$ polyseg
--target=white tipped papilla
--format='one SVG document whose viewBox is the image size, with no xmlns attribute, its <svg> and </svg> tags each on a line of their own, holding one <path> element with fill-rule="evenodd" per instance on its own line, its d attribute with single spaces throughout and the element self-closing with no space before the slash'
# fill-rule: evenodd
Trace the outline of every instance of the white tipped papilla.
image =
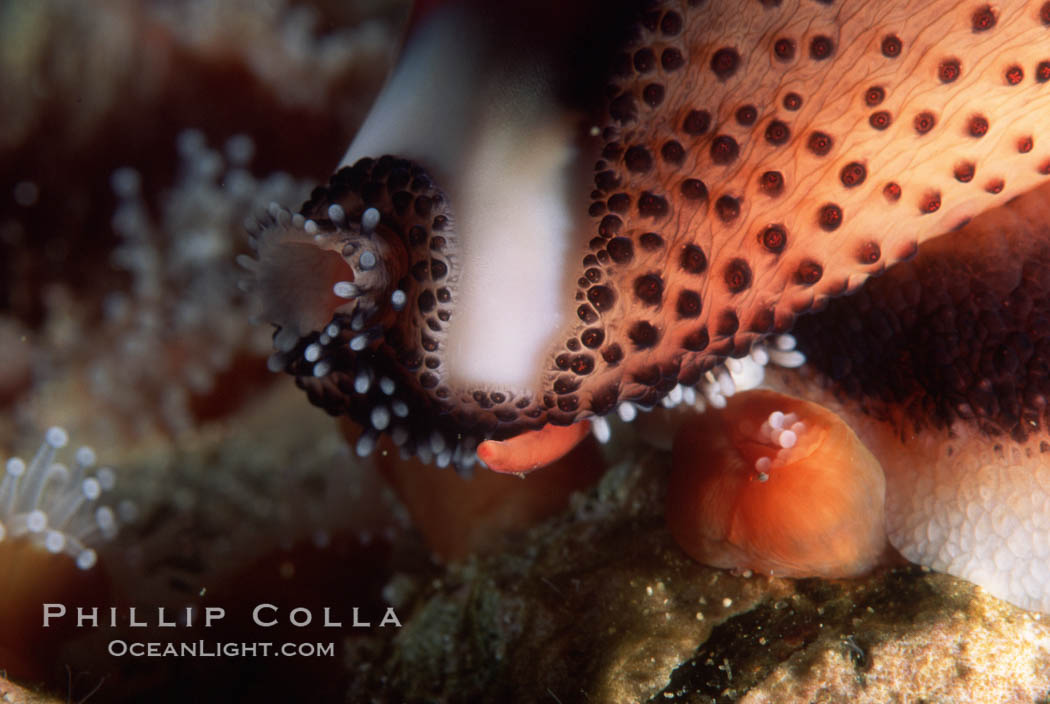
<svg viewBox="0 0 1050 704">
<path fill-rule="evenodd" d="M 370 414 L 370 419 L 374 428 L 379 431 L 385 430 L 388 426 L 391 419 L 390 411 L 384 406 L 378 406 L 373 408 Z"/>
<path fill-rule="evenodd" d="M 391 431 L 391 438 L 395 445 L 399 447 L 403 447 L 410 437 L 408 429 L 400 425 L 395 425 Z"/>
<path fill-rule="evenodd" d="M 795 368 L 800 367 L 805 364 L 806 358 L 804 354 L 796 350 L 792 350 L 787 352 L 777 349 L 769 350 L 770 359 L 777 365 L 786 368 Z"/>
<path fill-rule="evenodd" d="M 431 451 L 436 455 L 441 453 L 446 447 L 446 441 L 444 436 L 440 431 L 434 430 L 429 439 L 430 447 Z"/>
<path fill-rule="evenodd" d="M 344 299 L 351 299 L 360 295 L 361 291 L 358 286 L 348 281 L 339 281 L 333 285 L 333 293 L 338 297 Z"/>
<path fill-rule="evenodd" d="M 669 409 L 681 404 L 684 398 L 684 392 L 683 387 L 679 384 L 674 387 L 661 401 L 662 406 Z"/>
<path fill-rule="evenodd" d="M 701 390 L 706 401 L 713 407 L 718 409 L 725 408 L 727 402 L 726 397 L 722 392 L 722 387 L 711 372 L 707 372 L 704 379 L 701 383 Z"/>
<path fill-rule="evenodd" d="M 256 269 L 257 260 L 245 254 L 238 254 L 235 258 L 235 262 L 245 270 L 254 272 Z"/>
<path fill-rule="evenodd" d="M 600 443 L 604 444 L 608 443 L 611 438 L 611 428 L 606 418 L 600 416 L 591 417 L 591 430 L 595 437 Z"/>
<path fill-rule="evenodd" d="M 462 478 L 469 479 L 473 474 L 473 466 L 479 462 L 475 449 L 468 451 L 464 451 L 456 465 L 456 471 Z"/>
<path fill-rule="evenodd" d="M 274 339 L 274 346 L 277 351 L 283 353 L 289 352 L 299 343 L 299 337 L 294 331 L 289 328 L 282 328 L 277 334 Z"/>
<path fill-rule="evenodd" d="M 806 360 L 805 355 L 800 351 L 796 349 L 797 342 L 793 335 L 787 334 L 782 334 L 773 338 L 773 343 L 772 347 L 768 348 L 768 356 L 776 365 L 786 368 L 796 368 L 802 366 Z"/>
<path fill-rule="evenodd" d="M 734 395 L 736 391 L 736 386 L 731 375 L 727 369 L 721 367 L 716 374 L 716 378 L 720 393 L 727 398 Z"/>
<path fill-rule="evenodd" d="M 278 373 L 284 369 L 286 362 L 285 357 L 280 353 L 276 353 L 269 356 L 266 365 L 269 372 Z"/>
<path fill-rule="evenodd" d="M 328 207 L 327 213 L 329 218 L 333 223 L 340 224 L 345 223 L 346 215 L 344 210 L 339 204 L 333 204 Z"/>
<path fill-rule="evenodd" d="M 360 394 L 364 394 L 368 392 L 371 384 L 371 379 L 367 370 L 362 370 L 356 375 L 354 382 L 354 391 Z"/>
<path fill-rule="evenodd" d="M 731 360 L 736 364 L 727 367 L 734 384 L 735 391 L 743 391 L 756 388 L 762 384 L 765 374 L 764 363 L 757 362 L 752 354 L 743 358 Z M 763 355 L 767 361 L 768 356 Z"/>
<path fill-rule="evenodd" d="M 362 230 L 367 233 L 373 231 L 380 222 L 380 213 L 376 208 L 372 207 L 367 209 L 362 213 L 361 222 Z"/>
<path fill-rule="evenodd" d="M 759 343 L 755 345 L 750 354 L 750 359 L 756 364 L 763 367 L 769 363 L 769 356 L 767 348 L 764 344 Z"/>
<path fill-rule="evenodd" d="M 366 432 L 359 437 L 355 445 L 355 452 L 358 457 L 364 458 L 369 456 L 374 451 L 376 444 L 376 436 L 370 432 Z"/>
<path fill-rule="evenodd" d="M 358 267 L 363 271 L 369 271 L 375 267 L 378 263 L 376 256 L 372 251 L 366 250 L 360 255 L 358 262 Z"/>
</svg>

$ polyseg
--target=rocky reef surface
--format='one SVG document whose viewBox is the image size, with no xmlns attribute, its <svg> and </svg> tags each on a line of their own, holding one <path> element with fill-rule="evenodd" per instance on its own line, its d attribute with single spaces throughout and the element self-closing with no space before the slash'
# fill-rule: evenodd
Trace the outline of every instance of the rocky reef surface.
<svg viewBox="0 0 1050 704">
<path fill-rule="evenodd" d="M 439 573 L 396 576 L 390 586 L 413 614 L 395 635 L 356 640 L 346 659 L 353 672 L 350 701 L 679 702 L 1040 702 L 1050 693 L 1050 624 L 1045 617 L 1009 606 L 966 582 L 913 566 L 888 567 L 860 580 L 790 580 L 731 573 L 698 565 L 685 557 L 669 537 L 661 516 L 669 455 L 646 449 L 615 466 L 592 491 L 577 495 L 571 510 L 507 544 L 501 552 L 468 560 Z"/>
</svg>

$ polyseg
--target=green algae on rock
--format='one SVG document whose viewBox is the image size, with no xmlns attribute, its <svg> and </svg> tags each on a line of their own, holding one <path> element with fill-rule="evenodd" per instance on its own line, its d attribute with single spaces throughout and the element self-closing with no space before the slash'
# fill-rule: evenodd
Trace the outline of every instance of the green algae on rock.
<svg viewBox="0 0 1050 704">
<path fill-rule="evenodd" d="M 671 542 L 661 519 L 667 454 L 635 452 L 591 491 L 578 497 L 574 510 L 507 544 L 502 554 L 474 558 L 445 571 L 411 577 L 401 612 L 411 614 L 398 634 L 354 639 L 349 701 L 476 701 L 729 702 L 886 702 L 897 696 L 947 701 L 1031 701 L 1050 690 L 1050 622 L 999 601 L 964 581 L 913 566 L 881 570 L 867 578 L 847 581 L 791 580 L 733 574 L 691 563 Z"/>
</svg>

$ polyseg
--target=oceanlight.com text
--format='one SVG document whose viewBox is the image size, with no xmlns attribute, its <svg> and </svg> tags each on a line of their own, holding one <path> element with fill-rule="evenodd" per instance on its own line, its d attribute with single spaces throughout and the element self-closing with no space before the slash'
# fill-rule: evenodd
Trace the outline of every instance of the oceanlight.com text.
<svg viewBox="0 0 1050 704">
<path fill-rule="evenodd" d="M 107 650 L 110 655 L 116 657 L 166 657 L 189 658 L 228 657 L 335 657 L 335 646 L 333 642 L 305 643 L 241 642 L 219 642 L 202 640 L 183 642 L 129 641 L 118 639 L 110 641 Z"/>
</svg>

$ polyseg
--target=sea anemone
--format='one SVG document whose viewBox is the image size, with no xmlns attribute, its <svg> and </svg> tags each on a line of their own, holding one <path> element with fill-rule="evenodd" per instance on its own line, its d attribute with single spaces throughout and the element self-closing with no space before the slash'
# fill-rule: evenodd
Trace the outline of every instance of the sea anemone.
<svg viewBox="0 0 1050 704">
<path fill-rule="evenodd" d="M 30 463 L 16 457 L 8 460 L 0 487 L 0 565 L 5 566 L 0 577 L 0 667 L 19 678 L 49 677 L 54 658 L 69 633 L 67 628 L 41 629 L 39 605 L 45 603 L 83 603 L 102 598 L 108 591 L 108 579 L 98 567 L 97 546 L 114 538 L 118 529 L 118 512 L 101 501 L 115 484 L 115 472 L 107 467 L 95 468 L 95 452 L 86 446 L 76 449 L 71 467 L 56 461 L 57 453 L 68 444 L 68 434 L 60 427 L 51 427 L 45 434 L 44 441 Z M 125 504 L 122 511 L 127 515 L 134 507 Z"/>
<path fill-rule="evenodd" d="M 780 576 L 848 577 L 868 573 L 887 549 L 884 506 L 885 482 L 881 466 L 846 423 L 822 406 L 768 391 L 758 390 L 735 395 L 724 410 L 698 415 L 680 427 L 674 450 L 673 470 L 668 489 L 667 522 L 678 543 L 696 560 L 711 565 Z"/>
<path fill-rule="evenodd" d="M 250 307 L 237 285 L 239 271 L 233 259 L 243 244 L 243 221 L 275 199 L 298 198 L 308 191 L 304 184 L 281 171 L 256 177 L 249 169 L 256 145 L 246 134 L 228 138 L 222 150 L 212 149 L 201 131 L 187 128 L 177 136 L 178 172 L 174 185 L 160 194 L 157 208 L 148 198 L 142 175 L 131 166 L 113 171 L 110 181 L 118 203 L 110 221 L 120 240 L 111 257 L 112 266 L 128 275 L 129 284 L 109 290 L 102 301 L 101 322 L 95 328 L 84 324 L 86 316 L 76 311 L 77 301 L 54 295 L 51 319 L 69 321 L 42 336 L 51 365 L 77 368 L 93 402 L 108 410 L 85 421 L 90 427 L 73 429 L 113 443 L 159 431 L 173 436 L 187 431 L 209 418 L 224 414 L 267 378 L 253 371 L 260 366 L 249 362 L 264 358 L 269 342 L 265 331 L 251 324 Z"/>
<path fill-rule="evenodd" d="M 9 543 L 24 540 L 49 553 L 68 555 L 81 570 L 91 569 L 97 563 L 97 552 L 90 546 L 99 541 L 112 539 L 117 533 L 117 518 L 113 508 L 98 503 L 105 492 L 112 490 L 116 477 L 112 469 L 103 466 L 88 474 L 95 467 L 95 452 L 89 447 L 80 447 L 75 453 L 72 468 L 55 461 L 56 453 L 68 444 L 68 435 L 62 428 L 52 427 L 47 431 L 43 443 L 29 464 L 17 457 L 7 460 L 3 479 L 0 483 L 0 540 Z"/>
</svg>

